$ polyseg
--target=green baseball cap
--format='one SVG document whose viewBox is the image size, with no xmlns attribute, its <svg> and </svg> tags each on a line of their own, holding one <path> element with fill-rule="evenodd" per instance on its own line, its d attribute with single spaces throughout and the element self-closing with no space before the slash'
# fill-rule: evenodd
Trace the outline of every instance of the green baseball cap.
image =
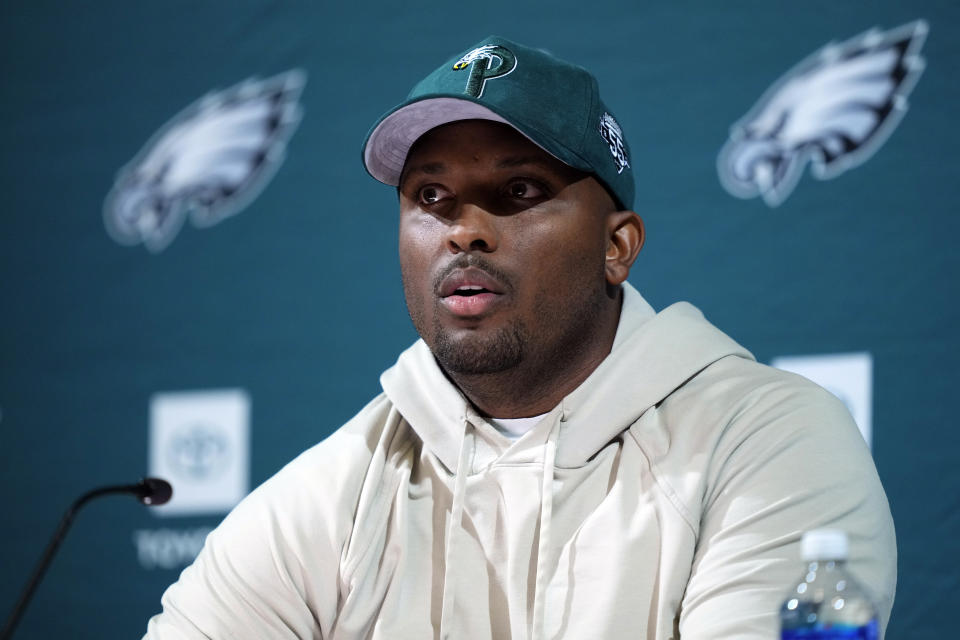
<svg viewBox="0 0 960 640">
<path fill-rule="evenodd" d="M 617 121 L 601 100 L 596 79 L 585 69 L 561 60 L 544 51 L 527 47 L 496 36 L 491 36 L 449 60 L 416 85 L 406 99 L 379 119 L 367 134 L 362 155 L 365 167 L 372 176 L 385 184 L 397 186 L 410 148 L 426 132 L 440 125 L 461 120 L 484 119 L 508 124 L 546 151 L 569 166 L 591 173 L 609 190 L 622 208 L 632 209 L 635 191 L 628 144 Z"/>
</svg>

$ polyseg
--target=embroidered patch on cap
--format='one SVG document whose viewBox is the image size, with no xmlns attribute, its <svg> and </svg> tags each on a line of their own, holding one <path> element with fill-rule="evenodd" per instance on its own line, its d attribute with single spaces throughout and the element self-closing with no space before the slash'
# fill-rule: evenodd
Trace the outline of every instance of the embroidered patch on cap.
<svg viewBox="0 0 960 640">
<path fill-rule="evenodd" d="M 630 167 L 623 139 L 622 130 L 614 118 L 610 114 L 605 112 L 601 117 L 599 125 L 599 133 L 608 144 L 610 152 L 614 159 L 618 174 L 622 173 L 624 169 Z"/>
</svg>

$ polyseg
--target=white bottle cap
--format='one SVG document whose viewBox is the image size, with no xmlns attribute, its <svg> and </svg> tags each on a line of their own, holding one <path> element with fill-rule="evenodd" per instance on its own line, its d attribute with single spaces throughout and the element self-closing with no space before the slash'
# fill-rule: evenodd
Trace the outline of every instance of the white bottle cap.
<svg viewBox="0 0 960 640">
<path fill-rule="evenodd" d="M 833 529 L 819 529 L 805 532 L 802 538 L 801 549 L 803 561 L 832 560 L 846 560 L 848 556 L 848 538 L 844 531 Z"/>
</svg>

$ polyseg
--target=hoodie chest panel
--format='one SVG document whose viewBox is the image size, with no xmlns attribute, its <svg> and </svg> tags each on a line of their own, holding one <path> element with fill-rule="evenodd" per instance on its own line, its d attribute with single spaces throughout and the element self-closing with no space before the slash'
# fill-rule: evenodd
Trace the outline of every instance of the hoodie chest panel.
<svg viewBox="0 0 960 640">
<path fill-rule="evenodd" d="M 676 616 L 690 571 L 695 547 L 695 536 L 655 479 L 641 450 L 629 438 L 623 443 L 607 446 L 598 458 L 618 448 L 617 455 L 585 477 L 590 467 L 572 470 L 559 470 L 557 475 L 565 487 L 559 491 L 548 566 L 552 571 L 546 596 L 545 631 L 548 638 L 672 638 Z"/>
<path fill-rule="evenodd" d="M 467 478 L 464 513 L 459 530 L 448 540 L 447 529 L 451 511 L 454 479 L 430 453 L 420 453 L 417 462 L 405 469 L 398 483 L 384 477 L 380 487 L 391 492 L 390 500 L 383 500 L 381 513 L 371 513 L 355 527 L 366 540 L 355 552 L 361 554 L 350 578 L 350 587 L 339 609 L 335 636 L 338 640 L 434 637 L 439 628 L 444 589 L 455 589 L 454 619 L 458 638 L 528 638 L 527 606 L 528 590 L 532 589 L 531 550 L 536 548 L 536 533 L 540 504 L 541 465 L 529 465 L 489 470 Z M 448 544 L 456 566 L 451 584 L 445 584 L 445 560 Z"/>
<path fill-rule="evenodd" d="M 448 542 L 446 534 L 454 480 L 430 454 L 421 454 L 419 465 L 397 485 L 382 531 L 354 576 L 355 586 L 341 610 L 341 638 L 431 637 L 438 630 L 444 589 L 454 589 L 454 629 L 458 638 L 529 638 L 538 565 L 548 578 L 544 598 L 546 635 L 551 638 L 618 637 L 669 638 L 693 556 L 693 534 L 658 487 L 639 448 L 630 439 L 609 445 L 583 468 L 554 470 L 553 509 L 546 558 L 538 564 L 537 552 L 541 521 L 543 467 L 539 464 L 493 466 L 467 478 L 462 528 Z M 452 584 L 444 584 L 446 545 L 452 543 Z M 373 523 L 357 523 L 375 530 Z"/>
</svg>

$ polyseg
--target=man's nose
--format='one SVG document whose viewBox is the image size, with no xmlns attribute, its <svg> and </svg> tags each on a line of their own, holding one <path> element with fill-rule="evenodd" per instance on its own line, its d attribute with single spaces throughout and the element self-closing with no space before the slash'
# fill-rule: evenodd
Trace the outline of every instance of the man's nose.
<svg viewBox="0 0 960 640">
<path fill-rule="evenodd" d="M 499 233 L 496 216 L 487 211 L 483 207 L 470 203 L 461 206 L 448 231 L 448 247 L 452 253 L 469 252 L 473 251 L 492 252 L 498 248 Z"/>
</svg>

